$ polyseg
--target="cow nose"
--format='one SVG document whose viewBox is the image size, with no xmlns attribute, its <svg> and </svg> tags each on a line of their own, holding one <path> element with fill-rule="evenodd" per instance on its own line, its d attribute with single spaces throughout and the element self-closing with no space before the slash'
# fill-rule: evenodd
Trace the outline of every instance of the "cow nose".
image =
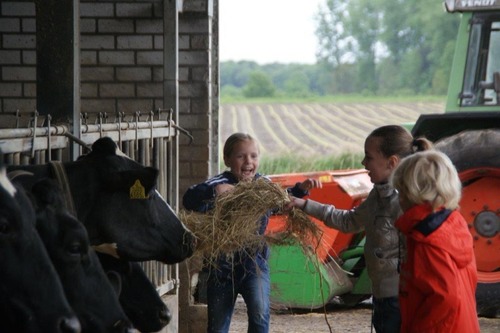
<svg viewBox="0 0 500 333">
<path fill-rule="evenodd" d="M 80 333 L 81 331 L 81 326 L 79 321 L 76 316 L 72 316 L 74 317 L 65 317 L 60 320 L 59 325 L 59 329 L 61 333 Z"/>
<path fill-rule="evenodd" d="M 162 308 L 159 313 L 159 318 L 161 322 L 165 325 L 167 325 L 170 321 L 172 318 L 171 312 L 169 310 L 166 306 Z"/>
<path fill-rule="evenodd" d="M 189 257 L 190 256 L 191 256 L 196 248 L 197 246 L 197 237 L 193 234 L 189 232 L 189 233 L 186 234 L 186 240 L 184 244 L 183 245 Z"/>
<path fill-rule="evenodd" d="M 115 333 L 134 333 L 135 331 L 132 325 L 129 321 L 123 320 L 121 320 L 114 324 L 112 332 Z"/>
</svg>

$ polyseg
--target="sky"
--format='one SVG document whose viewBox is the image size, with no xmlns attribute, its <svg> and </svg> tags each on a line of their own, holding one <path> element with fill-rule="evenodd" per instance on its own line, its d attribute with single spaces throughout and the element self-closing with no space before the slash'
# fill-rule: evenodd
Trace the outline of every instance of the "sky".
<svg viewBox="0 0 500 333">
<path fill-rule="evenodd" d="M 219 43 L 220 61 L 226 61 L 231 60 L 235 61 L 246 60 L 254 61 L 260 64 L 264 64 L 276 62 L 287 63 L 313 64 L 316 60 L 317 42 L 315 34 L 315 24 L 314 17 L 318 10 L 319 4 L 323 4 L 326 0 L 219 0 Z"/>
</svg>

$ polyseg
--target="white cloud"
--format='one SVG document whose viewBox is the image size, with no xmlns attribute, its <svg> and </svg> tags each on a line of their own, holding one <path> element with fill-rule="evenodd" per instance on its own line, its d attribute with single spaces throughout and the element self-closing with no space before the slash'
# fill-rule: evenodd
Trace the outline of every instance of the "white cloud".
<svg viewBox="0 0 500 333">
<path fill-rule="evenodd" d="M 327 0 L 219 0 L 219 35 L 220 61 L 235 60 L 251 60 L 262 64 L 275 62 L 286 63 L 316 63 L 315 55 L 317 48 L 317 40 L 315 34 L 315 25 L 314 17 L 318 10 L 319 3 L 323 4 Z"/>
</svg>

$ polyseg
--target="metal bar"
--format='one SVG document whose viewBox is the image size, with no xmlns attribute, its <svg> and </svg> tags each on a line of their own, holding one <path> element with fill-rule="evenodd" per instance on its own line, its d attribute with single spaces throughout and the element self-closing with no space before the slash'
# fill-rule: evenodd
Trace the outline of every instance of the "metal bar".
<svg viewBox="0 0 500 333">
<path fill-rule="evenodd" d="M 36 136 L 36 132 L 38 113 L 36 110 L 34 113 L 33 128 L 34 130 L 32 131 L 33 135 L 32 141 L 33 139 L 31 154 L 31 158 L 34 158 L 35 156 L 35 146 Z"/>
<path fill-rule="evenodd" d="M 82 133 L 98 133 L 114 131 L 119 131 L 141 129 L 145 129 L 149 135 L 152 127 L 153 129 L 153 136 L 157 138 L 156 129 L 163 128 L 168 130 L 170 126 L 175 126 L 175 124 L 169 125 L 169 121 L 154 121 L 152 125 L 151 122 L 127 123 L 129 122 L 115 123 L 93 124 L 82 124 Z M 68 125 L 56 125 L 48 127 L 24 128 L 12 128 L 6 129 L 4 128 L 0 129 L 0 138 L 4 139 L 9 138 L 29 137 L 33 137 L 35 131 L 35 136 L 46 136 L 49 130 L 51 135 L 61 135 L 70 132 Z M 175 131 L 172 131 L 172 136 L 175 136 Z"/>
<path fill-rule="evenodd" d="M 0 138 L 0 147 L 4 154 L 20 152 L 26 153 L 31 152 L 33 147 L 35 151 L 38 150 L 47 150 L 48 148 L 46 140 L 40 139 L 36 141 L 34 147 L 31 138 L 25 137 L 19 138 L 12 138 L 6 139 Z M 53 149 L 57 148 L 61 149 L 66 148 L 68 143 L 68 139 L 63 136 L 51 136 L 51 146 Z"/>
<path fill-rule="evenodd" d="M 36 137 L 42 136 L 46 136 L 48 130 L 50 130 L 51 135 L 62 135 L 68 131 L 68 127 L 65 125 L 60 125 L 56 126 L 52 126 L 48 129 L 47 127 L 27 128 L 18 128 L 4 129 L 0 129 L 0 139 L 18 138 L 25 137 L 33 137 L 33 132 L 36 131 Z"/>
<path fill-rule="evenodd" d="M 109 136 L 116 142 L 121 142 L 122 150 L 130 157 L 146 166 L 152 166 L 160 170 L 158 181 L 158 189 L 164 198 L 168 197 L 167 175 L 169 160 L 167 150 L 168 142 L 172 143 L 172 137 L 177 135 L 176 127 L 170 121 L 152 121 L 153 115 L 147 121 L 139 122 L 138 121 L 126 122 L 120 116 L 120 123 L 103 123 L 104 118 L 100 116 L 98 124 L 92 124 L 82 121 L 81 128 L 82 134 L 81 138 L 75 138 L 67 125 L 50 126 L 50 118 L 46 127 L 39 127 L 0 129 L 0 147 L 4 153 L 4 158 L 8 164 L 17 165 L 21 164 L 46 163 L 49 159 L 62 160 L 63 153 L 68 147 L 70 139 L 83 145 L 91 144 L 102 136 Z M 176 265 L 170 266 L 153 261 L 141 263 L 147 275 L 155 285 L 160 295 L 175 292 L 178 286 Z M 35 158 L 30 158 L 30 154 L 33 150 Z M 135 149 L 136 144 L 139 149 Z"/>
<path fill-rule="evenodd" d="M 52 149 L 51 144 L 51 135 L 50 130 L 47 130 L 47 159 L 50 163 L 51 159 L 51 153 Z M 51 117 L 49 114 L 47 117 L 47 128 L 49 129 L 51 126 Z"/>
</svg>

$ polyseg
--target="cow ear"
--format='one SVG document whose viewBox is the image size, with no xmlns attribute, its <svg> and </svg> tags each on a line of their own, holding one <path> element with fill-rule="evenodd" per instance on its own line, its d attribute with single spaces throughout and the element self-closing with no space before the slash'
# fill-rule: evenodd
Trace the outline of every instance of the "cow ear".
<svg viewBox="0 0 500 333">
<path fill-rule="evenodd" d="M 144 192 L 145 197 L 155 186 L 159 172 L 157 169 L 149 167 L 145 167 L 138 170 L 130 170 L 113 172 L 103 177 L 104 188 L 109 191 L 123 191 L 133 193 Z"/>
<path fill-rule="evenodd" d="M 124 184 L 127 184 L 127 189 L 132 190 L 134 186 L 141 186 L 144 188 L 145 194 L 149 193 L 155 186 L 157 181 L 158 174 L 158 170 L 150 167 L 146 167 L 140 170 L 131 170 L 118 172 L 122 175 L 120 177 Z"/>
<path fill-rule="evenodd" d="M 145 187 L 146 193 L 148 193 L 155 187 L 159 173 L 157 169 L 149 167 L 145 167 L 141 172 L 141 177 L 138 179 L 141 179 L 144 187 Z"/>
<path fill-rule="evenodd" d="M 42 209 L 48 206 L 51 206 L 58 211 L 61 211 L 65 205 L 63 196 L 62 191 L 56 181 L 48 178 L 46 178 L 36 182 L 33 186 L 31 193 L 35 201 L 37 207 Z"/>
<path fill-rule="evenodd" d="M 107 271 L 106 274 L 117 296 L 119 296 L 121 293 L 122 285 L 122 281 L 120 275 L 120 274 L 115 271 L 109 270 L 111 271 Z"/>
<path fill-rule="evenodd" d="M 109 137 L 103 137 L 94 142 L 92 146 L 92 152 L 88 155 L 103 155 L 101 156 L 115 155 L 117 150 L 117 146 L 115 142 Z"/>
</svg>

